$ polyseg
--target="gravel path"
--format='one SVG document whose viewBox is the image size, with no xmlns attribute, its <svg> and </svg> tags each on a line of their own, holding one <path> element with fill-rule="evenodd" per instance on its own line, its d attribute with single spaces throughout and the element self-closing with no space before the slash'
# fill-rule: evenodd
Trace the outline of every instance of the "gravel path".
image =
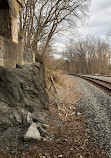
<svg viewBox="0 0 111 158">
<path fill-rule="evenodd" d="M 77 104 L 78 105 L 78 109 L 81 113 L 85 115 L 87 119 L 86 118 L 88 130 L 89 128 L 93 134 L 93 140 L 96 145 L 98 145 L 103 148 L 107 155 L 111 158 L 111 97 L 106 94 L 101 90 L 83 79 L 77 77 L 71 76 L 69 76 L 70 79 L 74 79 L 76 81 L 77 85 L 77 90 L 81 92 L 81 98 Z"/>
</svg>

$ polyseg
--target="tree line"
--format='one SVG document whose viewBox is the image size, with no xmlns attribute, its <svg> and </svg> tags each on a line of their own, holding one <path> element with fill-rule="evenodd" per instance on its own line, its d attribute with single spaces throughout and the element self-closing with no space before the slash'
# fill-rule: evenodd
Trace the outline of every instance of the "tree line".
<svg viewBox="0 0 111 158">
<path fill-rule="evenodd" d="M 69 72 L 71 73 L 82 74 L 106 74 L 110 73 L 111 69 L 111 49 L 110 45 L 107 41 L 96 38 L 90 36 L 85 38 L 81 38 L 78 40 L 74 40 L 70 41 L 69 46 L 68 44 L 65 52 L 64 55 L 66 59 L 65 61 L 64 68 L 65 69 Z"/>
</svg>

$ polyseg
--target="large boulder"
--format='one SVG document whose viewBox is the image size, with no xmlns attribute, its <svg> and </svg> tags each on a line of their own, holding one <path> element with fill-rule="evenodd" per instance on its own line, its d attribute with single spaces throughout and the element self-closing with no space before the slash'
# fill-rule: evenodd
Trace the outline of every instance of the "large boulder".
<svg viewBox="0 0 111 158">
<path fill-rule="evenodd" d="M 13 126 L 15 131 L 15 127 L 22 126 L 26 126 L 27 122 L 27 118 L 28 112 L 31 112 L 34 119 L 39 121 L 40 122 L 44 117 L 45 119 L 45 112 L 47 108 L 48 98 L 47 94 L 45 90 L 44 71 L 43 65 L 39 63 L 33 63 L 35 64 L 22 66 L 17 65 L 17 68 L 12 70 L 5 69 L 4 67 L 0 67 L 0 141 L 3 140 L 3 132 L 7 133 L 8 128 L 11 132 L 12 131 Z M 27 130 L 23 131 L 26 133 Z"/>
</svg>

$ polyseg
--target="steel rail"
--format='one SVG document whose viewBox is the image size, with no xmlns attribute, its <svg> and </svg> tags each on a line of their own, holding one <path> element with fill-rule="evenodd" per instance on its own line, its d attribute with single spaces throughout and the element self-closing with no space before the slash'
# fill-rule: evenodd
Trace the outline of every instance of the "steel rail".
<svg viewBox="0 0 111 158">
<path fill-rule="evenodd" d="M 86 75 L 88 76 L 84 75 L 74 74 L 73 75 L 84 79 L 92 83 L 96 86 L 100 88 L 106 92 L 107 94 L 111 95 L 111 82 L 104 80 L 105 79 L 94 78 L 94 75 L 93 77 Z M 96 76 L 95 75 L 95 77 L 96 77 Z"/>
</svg>

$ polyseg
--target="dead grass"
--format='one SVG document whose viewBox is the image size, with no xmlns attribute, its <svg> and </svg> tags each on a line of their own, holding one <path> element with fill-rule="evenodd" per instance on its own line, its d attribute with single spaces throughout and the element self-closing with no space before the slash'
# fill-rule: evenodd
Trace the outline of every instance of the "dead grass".
<svg viewBox="0 0 111 158">
<path fill-rule="evenodd" d="M 46 68 L 46 76 L 47 80 L 51 80 L 49 79 L 51 75 L 52 76 L 56 84 L 61 84 L 63 81 L 62 75 L 62 71 L 60 70 L 56 71 L 52 70 L 50 70 Z"/>
</svg>

